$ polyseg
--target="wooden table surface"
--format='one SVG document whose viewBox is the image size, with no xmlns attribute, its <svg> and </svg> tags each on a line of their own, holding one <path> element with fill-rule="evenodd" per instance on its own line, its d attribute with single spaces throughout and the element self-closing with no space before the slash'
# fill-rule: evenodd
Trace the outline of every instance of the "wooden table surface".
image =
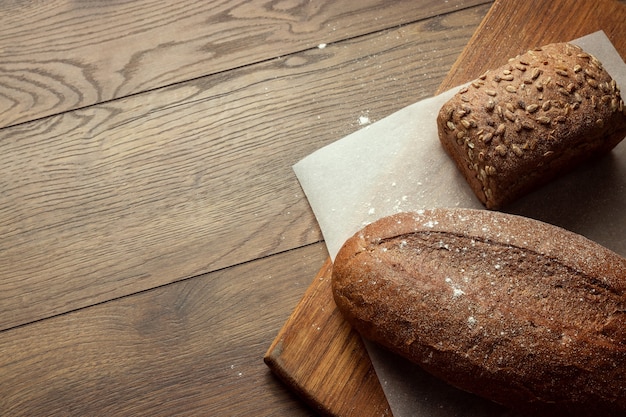
<svg viewBox="0 0 626 417">
<path fill-rule="evenodd" d="M 149 0 L 127 1 L 0 1 L 0 416 L 180 416 L 307 416 L 316 414 L 286 388 L 265 366 L 262 356 L 328 256 L 317 223 L 290 166 L 317 149 L 434 93 L 492 4 L 485 0 L 374 0 L 180 1 Z"/>
</svg>

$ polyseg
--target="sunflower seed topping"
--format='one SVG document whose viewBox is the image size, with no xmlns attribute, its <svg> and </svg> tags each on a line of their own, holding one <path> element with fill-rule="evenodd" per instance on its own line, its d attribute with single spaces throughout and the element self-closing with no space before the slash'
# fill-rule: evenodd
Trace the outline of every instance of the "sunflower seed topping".
<svg viewBox="0 0 626 417">
<path fill-rule="evenodd" d="M 538 78 L 542 71 L 538 68 L 536 67 L 532 69 L 531 78 L 533 80 L 536 80 Z"/>
<path fill-rule="evenodd" d="M 539 105 L 537 104 L 533 104 L 526 106 L 526 111 L 529 113 L 533 113 L 539 109 Z"/>
<path fill-rule="evenodd" d="M 500 123 L 502 124 L 499 124 L 494 134 L 497 136 L 499 136 L 503 135 L 506 129 L 506 125 L 504 123 Z"/>
<path fill-rule="evenodd" d="M 537 175 L 550 174 L 561 166 L 561 156 L 564 164 L 579 154 L 597 149 L 600 141 L 596 137 L 615 122 L 620 123 L 617 118 L 626 115 L 626 106 L 620 96 L 619 87 L 597 60 L 577 47 L 561 44 L 530 51 L 509 60 L 507 64 L 495 70 L 485 72 L 462 88 L 454 101 L 439 116 L 440 137 L 458 150 L 452 155 L 486 207 L 498 209 L 495 204 L 505 204 L 510 193 L 508 189 L 519 180 L 530 181 Z M 580 143 L 569 134 L 580 121 L 585 129 L 594 128 L 592 132 L 587 131 L 589 143 Z M 483 188 L 476 191 L 475 184 Z M 551 162 L 555 158 L 559 163 Z"/>
<path fill-rule="evenodd" d="M 590 70 L 589 68 L 585 68 L 584 71 L 583 71 L 586 76 L 590 78 L 595 79 L 597 78 L 597 74 Z"/>
<path fill-rule="evenodd" d="M 540 116 L 536 118 L 537 122 L 544 125 L 548 125 L 551 123 L 551 119 L 549 117 L 545 116 Z"/>
<path fill-rule="evenodd" d="M 567 70 L 563 69 L 558 69 L 554 72 L 559 75 L 565 77 L 569 77 Z"/>
<path fill-rule="evenodd" d="M 506 110 L 504 114 L 507 119 L 512 122 L 514 122 L 516 119 L 516 117 L 514 113 L 508 110 Z"/>
</svg>

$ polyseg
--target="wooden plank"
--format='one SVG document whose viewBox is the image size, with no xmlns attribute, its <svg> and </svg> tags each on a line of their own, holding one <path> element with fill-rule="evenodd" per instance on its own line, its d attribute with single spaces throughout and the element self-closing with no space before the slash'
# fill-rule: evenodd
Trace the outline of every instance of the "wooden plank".
<svg viewBox="0 0 626 417">
<path fill-rule="evenodd" d="M 5 416 L 174 416 L 268 416 L 273 415 L 310 416 L 314 413 L 305 407 L 274 378 L 261 360 L 264 346 L 276 333 L 310 282 L 310 278 L 327 256 L 325 245 L 320 243 L 309 246 L 60 316 L 3 332 L 0 341 L 0 415 Z"/>
<path fill-rule="evenodd" d="M 447 2 L 428 0 L 417 2 L 406 0 L 394 2 L 392 6 L 383 0 L 374 0 L 354 2 L 349 0 L 304 2 L 298 1 L 267 2 L 263 0 L 189 1 L 170 2 L 161 0 L 76 2 L 72 0 L 60 0 L 53 2 L 28 1 L 0 2 L 0 127 L 24 122 L 212 74 L 312 48 L 322 43 L 332 43 L 485 2 L 480 0 L 459 0 Z"/>
<path fill-rule="evenodd" d="M 309 289 L 266 352 L 265 360 L 269 367 L 303 398 L 334 416 L 353 416 L 368 415 L 368 410 L 388 408 L 387 400 L 380 399 L 380 382 L 368 378 L 357 387 L 362 397 L 354 401 L 347 399 L 345 403 L 338 405 L 333 402 L 333 393 L 355 382 L 349 376 L 354 372 L 359 373 L 371 368 L 371 364 L 361 341 L 352 329 L 347 326 L 339 314 L 331 298 L 330 279 L 332 268 L 328 259 Z M 605 30 L 622 55 L 626 57 L 626 37 L 622 26 L 626 20 L 626 0 L 621 5 L 612 0 L 604 0 L 592 3 L 584 3 L 571 0 L 556 0 L 551 2 L 518 0 L 497 0 L 487 14 L 438 90 L 440 92 L 470 80 L 527 48 L 549 42 L 569 40 L 600 29 Z M 337 377 L 322 384 L 318 383 L 328 371 L 329 362 L 342 370 L 333 370 Z M 539 20 L 553 22 L 546 29 L 546 42 L 542 41 L 540 27 L 535 23 Z M 528 42 L 520 34 L 531 32 L 534 38 Z M 512 31 L 517 35 L 509 41 L 507 35 Z M 495 42 L 504 38 L 507 42 Z M 332 337 L 323 336 L 328 332 Z M 371 401 L 363 400 L 369 396 Z"/>
<path fill-rule="evenodd" d="M 392 415 L 388 404 L 373 367 L 360 338 L 341 317 L 332 299 L 330 284 L 332 264 L 328 258 L 296 309 L 273 342 L 264 358 L 268 366 L 299 395 L 316 409 L 327 415 L 346 415 L 379 417 Z M 311 343 L 311 332 L 315 333 L 315 343 Z M 333 343 L 337 338 L 342 343 Z M 311 368 L 315 368 L 315 372 L 310 372 Z M 334 389 L 325 389 L 330 385 Z"/>
<path fill-rule="evenodd" d="M 468 25 L 481 19 L 480 10 L 475 8 L 281 58 L 150 92 L 0 130 L 0 304 L 0 330 L 322 240 L 320 231 L 290 166 L 314 150 L 360 128 L 359 117 L 366 114 L 372 122 L 431 93 L 472 32 Z M 407 59 L 420 54 L 429 59 L 426 67 L 423 60 Z"/>
<path fill-rule="evenodd" d="M 626 17 L 626 1 L 606 0 L 585 3 L 575 0 L 563 0 L 546 2 L 541 0 L 523 1 L 516 0 L 514 9 L 501 2 L 496 2 L 443 81 L 438 91 L 442 92 L 455 86 L 474 79 L 488 69 L 498 67 L 502 64 L 504 57 L 511 57 L 537 46 L 549 43 L 566 41 L 580 37 L 599 30 L 603 30 L 624 59 L 626 59 L 626 31 L 625 27 Z"/>
</svg>

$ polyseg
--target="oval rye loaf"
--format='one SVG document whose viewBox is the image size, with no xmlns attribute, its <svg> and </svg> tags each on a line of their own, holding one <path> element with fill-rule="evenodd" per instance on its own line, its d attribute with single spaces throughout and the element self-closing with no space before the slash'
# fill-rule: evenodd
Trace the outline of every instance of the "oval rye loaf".
<svg viewBox="0 0 626 417">
<path fill-rule="evenodd" d="M 353 327 L 366 338 L 376 342 L 420 365 L 427 371 L 457 387 L 512 408 L 553 416 L 564 415 L 625 416 L 626 409 L 626 259 L 584 237 L 532 219 L 484 210 L 458 209 L 434 209 L 412 213 L 402 213 L 384 218 L 367 226 L 347 241 L 336 256 L 332 274 L 333 295 L 338 308 Z"/>
</svg>

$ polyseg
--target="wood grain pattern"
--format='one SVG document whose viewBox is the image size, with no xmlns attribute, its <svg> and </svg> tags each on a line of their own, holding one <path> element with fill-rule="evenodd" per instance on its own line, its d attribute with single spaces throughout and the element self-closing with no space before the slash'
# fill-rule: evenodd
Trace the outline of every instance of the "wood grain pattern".
<svg viewBox="0 0 626 417">
<path fill-rule="evenodd" d="M 366 115 L 374 121 L 432 92 L 473 31 L 467 20 L 478 23 L 479 10 L 447 14 L 401 27 L 387 19 L 388 29 L 245 67 L 0 130 L 0 251 L 0 316 L 6 329 L 0 331 L 0 415 L 133 415 L 308 416 L 314 414 L 278 382 L 262 362 L 263 353 L 327 256 L 323 243 L 303 246 L 322 237 L 289 165 L 321 146 L 359 128 L 359 116 Z M 420 13 L 433 14 L 443 4 L 449 12 L 459 4 L 422 1 Z M 368 14 L 345 15 L 346 28 Z M 173 280 L 200 273 L 203 266 L 215 272 L 167 284 Z M 378 9 L 377 14 L 393 13 L 398 2 Z M 56 5 L 77 5 L 81 3 L 58 1 Z M 128 3 L 114 2 L 121 9 Z M 18 8 L 29 2 L 14 2 Z"/>
<path fill-rule="evenodd" d="M 327 411 L 332 416 L 354 416 L 367 415 L 368 410 L 389 407 L 386 400 L 379 400 L 380 382 L 368 379 L 358 386 L 359 390 L 370 393 L 371 402 L 354 401 L 339 406 L 332 401 L 333 393 L 346 384 L 355 384 L 350 378 L 351 372 L 362 372 L 370 368 L 371 364 L 359 336 L 346 325 L 334 306 L 330 285 L 332 268 L 328 259 L 309 289 L 266 352 L 265 361 L 293 390 L 308 401 Z M 626 56 L 626 37 L 622 26 L 626 20 L 626 1 L 619 4 L 612 0 L 588 3 L 561 0 L 549 2 L 518 0 L 497 0 L 491 8 L 437 91 L 441 92 L 472 79 L 518 53 L 538 44 L 572 39 L 600 29 L 605 31 L 622 56 Z M 337 385 L 321 385 L 317 383 L 328 371 L 330 366 L 338 374 Z M 546 37 L 542 38 L 540 21 L 555 22 L 546 27 Z M 326 357 L 327 352 L 334 352 L 332 363 Z M 334 336 L 329 339 L 319 336 L 327 332 Z M 530 41 L 521 35 L 532 32 Z M 311 360 L 310 348 L 315 350 L 313 357 L 320 360 Z M 506 35 L 512 31 L 517 35 L 512 38 Z M 336 370 L 337 365 L 343 367 L 343 373 Z M 498 41 L 507 38 L 507 43 Z"/>
<path fill-rule="evenodd" d="M 488 9 L 478 0 L 363 1 L 221 0 L 172 2 L 152 0 L 124 1 L 0 1 L 0 330 L 0 415 L 120 415 L 312 416 L 319 410 L 307 408 L 271 374 L 261 358 L 327 256 L 320 233 L 290 165 L 316 149 L 360 128 L 359 116 L 368 116 L 372 122 L 434 92 Z M 318 387 L 332 387 L 332 379 L 318 381 Z M 328 376 L 344 378 L 336 368 Z"/>
<path fill-rule="evenodd" d="M 625 34 L 626 10 L 626 1 L 600 0 L 593 2 L 582 2 L 575 0 L 544 1 L 540 0 L 522 1 L 516 0 L 513 8 L 499 1 L 494 4 L 476 32 L 443 81 L 437 92 L 441 92 L 477 77 L 489 68 L 496 68 L 503 64 L 503 60 L 524 52 L 531 48 L 549 43 L 568 41 L 602 29 L 625 60 L 626 58 L 626 38 Z M 529 19 L 520 19 L 519 16 L 532 17 Z"/>
<path fill-rule="evenodd" d="M 4 332 L 0 341 L 0 415 L 5 416 L 140 416 L 236 416 L 290 415 L 295 416 L 311 416 L 313 412 L 302 407 L 271 375 L 262 361 L 262 350 L 280 327 L 327 255 L 324 245 L 319 243 L 271 257 L 227 269 Z"/>
<path fill-rule="evenodd" d="M 58 0 L 53 2 L 25 1 L 0 3 L 0 127 L 24 122 L 212 74 L 312 48 L 321 43 L 332 43 L 443 13 L 485 2 L 478 0 L 459 0 L 449 4 L 437 0 L 399 1 L 389 8 L 383 0 L 354 1 L 269 1 L 265 0 L 179 1 L 173 10 L 171 2 L 161 0 L 76 2 L 72 0 Z"/>
<path fill-rule="evenodd" d="M 320 232 L 290 166 L 314 150 L 359 128 L 360 115 L 376 120 L 431 93 L 471 33 L 470 23 L 477 24 L 485 10 L 484 6 L 349 40 L 335 46 L 312 50 L 134 96 L 0 130 L 0 272 L 0 330 L 322 240 Z M 423 61 L 408 58 L 420 54 L 431 63 L 425 67 Z"/>
<path fill-rule="evenodd" d="M 296 309 L 269 348 L 264 360 L 271 369 L 315 409 L 327 415 L 374 417 L 392 416 L 392 414 L 375 372 L 360 338 L 342 318 L 333 301 L 330 284 L 332 264 L 328 258 L 324 265 L 315 278 Z M 311 332 L 315 333 L 315 345 L 311 345 Z M 330 346 L 330 349 L 317 349 L 317 346 L 324 347 Z M 339 339 L 342 343 L 332 343 Z M 334 389 L 326 389 L 330 384 Z M 305 327 L 310 330 L 302 331 Z"/>
</svg>

